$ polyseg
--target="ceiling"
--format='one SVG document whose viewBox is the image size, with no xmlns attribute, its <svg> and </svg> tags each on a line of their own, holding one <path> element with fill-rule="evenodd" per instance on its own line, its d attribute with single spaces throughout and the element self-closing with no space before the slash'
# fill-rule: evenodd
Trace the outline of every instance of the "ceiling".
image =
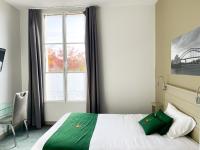
<svg viewBox="0 0 200 150">
<path fill-rule="evenodd" d="M 6 1 L 15 7 L 19 9 L 26 8 L 41 8 L 58 7 L 70 7 L 74 6 L 79 7 L 84 7 L 92 5 L 100 5 L 98 6 L 105 5 L 125 5 L 142 4 L 155 4 L 157 0 L 4 0 Z"/>
</svg>

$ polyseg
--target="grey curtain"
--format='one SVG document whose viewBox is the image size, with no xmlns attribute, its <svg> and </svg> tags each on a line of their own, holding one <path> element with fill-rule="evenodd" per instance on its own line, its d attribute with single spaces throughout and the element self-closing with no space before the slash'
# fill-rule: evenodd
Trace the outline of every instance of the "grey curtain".
<svg viewBox="0 0 200 150">
<path fill-rule="evenodd" d="M 43 67 L 42 38 L 42 19 L 41 10 L 35 10 L 31 9 L 30 11 L 29 9 L 29 22 L 28 26 L 29 30 L 29 91 L 28 112 L 28 120 L 30 125 L 35 127 L 37 128 L 41 128 L 44 123 L 44 90 L 43 71 Z"/>
<path fill-rule="evenodd" d="M 100 113 L 100 94 L 99 75 L 99 62 L 98 49 L 97 30 L 97 24 L 96 11 L 96 7 L 94 6 L 92 6 L 87 8 L 86 9 L 85 13 L 86 17 L 86 42 L 86 57 L 87 69 L 88 85 L 87 104 L 87 112 L 94 113 Z"/>
</svg>

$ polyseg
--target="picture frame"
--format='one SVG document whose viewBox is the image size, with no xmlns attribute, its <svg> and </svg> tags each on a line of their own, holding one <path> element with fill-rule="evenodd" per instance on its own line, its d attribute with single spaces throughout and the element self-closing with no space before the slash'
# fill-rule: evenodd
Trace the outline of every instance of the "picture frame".
<svg viewBox="0 0 200 150">
<path fill-rule="evenodd" d="M 189 32 L 184 34 L 172 40 L 171 47 L 171 73 L 177 75 L 185 75 L 200 76 L 200 27 L 199 27 Z"/>
<path fill-rule="evenodd" d="M 6 49 L 0 48 L 0 73 L 2 70 L 3 64 L 5 55 Z"/>
</svg>

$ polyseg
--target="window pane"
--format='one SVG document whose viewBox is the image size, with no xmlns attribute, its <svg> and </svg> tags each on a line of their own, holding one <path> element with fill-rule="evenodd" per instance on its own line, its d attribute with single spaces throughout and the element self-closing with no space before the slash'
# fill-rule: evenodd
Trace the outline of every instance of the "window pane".
<svg viewBox="0 0 200 150">
<path fill-rule="evenodd" d="M 87 83 L 86 77 L 86 73 L 68 73 L 67 76 L 67 97 L 68 101 L 85 101 L 86 99 L 86 81 Z"/>
<path fill-rule="evenodd" d="M 63 73 L 46 73 L 46 98 L 48 101 L 63 100 L 64 100 L 64 84 Z"/>
<path fill-rule="evenodd" d="M 67 47 L 67 68 L 68 72 L 86 72 L 86 68 L 85 53 L 85 45 L 83 44 L 68 44 Z"/>
<path fill-rule="evenodd" d="M 46 45 L 46 56 L 47 54 L 46 63 L 46 71 L 49 72 L 63 72 L 64 68 L 63 52 L 63 47 L 62 45 L 48 44 L 50 45 Z"/>
<path fill-rule="evenodd" d="M 45 16 L 45 43 L 62 43 L 63 41 L 62 25 L 62 15 L 57 15 L 55 16 Z"/>
<path fill-rule="evenodd" d="M 67 33 L 66 35 L 67 43 L 75 43 L 73 42 L 80 43 L 78 42 L 83 43 L 84 43 L 85 39 L 85 16 L 83 14 L 80 14 L 76 15 L 67 15 L 66 18 L 66 27 Z"/>
</svg>

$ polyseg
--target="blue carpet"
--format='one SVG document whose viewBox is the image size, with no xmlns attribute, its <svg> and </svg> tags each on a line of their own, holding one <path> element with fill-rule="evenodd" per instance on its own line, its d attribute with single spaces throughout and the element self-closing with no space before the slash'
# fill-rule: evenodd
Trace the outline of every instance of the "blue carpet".
<svg viewBox="0 0 200 150">
<path fill-rule="evenodd" d="M 6 138 L 0 141 L 0 150 L 30 150 L 31 148 L 40 137 L 51 127 L 43 127 L 42 129 L 38 130 L 34 129 L 30 129 L 29 134 L 29 138 L 26 138 L 26 133 L 25 131 L 20 129 L 21 130 L 16 131 L 16 135 L 17 147 L 12 147 L 14 146 L 13 137 L 12 135 L 7 136 Z"/>
</svg>

